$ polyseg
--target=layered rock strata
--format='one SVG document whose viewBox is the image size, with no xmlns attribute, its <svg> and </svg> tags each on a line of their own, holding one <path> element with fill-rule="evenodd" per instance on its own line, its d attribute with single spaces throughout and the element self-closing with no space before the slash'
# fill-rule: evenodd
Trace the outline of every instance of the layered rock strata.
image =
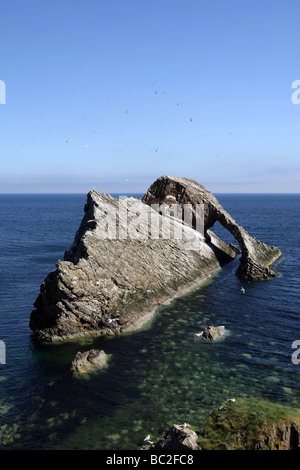
<svg viewBox="0 0 300 470">
<path fill-rule="evenodd" d="M 148 319 L 159 305 L 191 288 L 196 287 L 223 263 L 234 258 L 237 253 L 212 234 L 212 243 L 208 244 L 204 236 L 176 218 L 164 216 L 140 200 L 134 198 L 118 199 L 92 190 L 88 195 L 84 216 L 70 249 L 65 253 L 64 260 L 57 263 L 55 271 L 51 272 L 43 282 L 30 319 L 30 328 L 41 338 L 49 341 L 72 338 L 85 335 L 118 334 L 139 327 L 142 321 Z"/>
<path fill-rule="evenodd" d="M 156 204 L 169 206 L 175 203 L 180 204 L 182 207 L 190 205 L 191 209 L 193 225 L 196 229 L 197 207 L 202 206 L 204 213 L 204 231 L 207 235 L 212 233 L 208 231 L 217 221 L 223 226 L 232 234 L 239 244 L 241 250 L 240 265 L 237 271 L 238 276 L 248 281 L 266 279 L 276 276 L 275 272 L 269 266 L 282 255 L 278 247 L 270 247 L 254 238 L 229 215 L 212 193 L 196 181 L 186 178 L 162 176 L 152 184 L 143 198 L 144 202 L 150 205 Z"/>
</svg>

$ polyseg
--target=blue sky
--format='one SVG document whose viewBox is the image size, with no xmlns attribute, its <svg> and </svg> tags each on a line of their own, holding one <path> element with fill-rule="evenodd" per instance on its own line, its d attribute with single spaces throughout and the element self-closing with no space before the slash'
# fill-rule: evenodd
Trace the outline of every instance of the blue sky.
<svg viewBox="0 0 300 470">
<path fill-rule="evenodd" d="M 292 104 L 292 82 L 300 79 L 299 45 L 300 41 L 300 5 L 298 0 L 208 0 L 130 0 L 51 0 L 0 0 L 0 79 L 6 84 L 6 104 L 0 104 L 0 192 L 86 192 L 93 188 L 103 192 L 144 192 L 155 179 L 164 174 L 194 178 L 213 192 L 300 192 L 300 105 Z"/>
</svg>

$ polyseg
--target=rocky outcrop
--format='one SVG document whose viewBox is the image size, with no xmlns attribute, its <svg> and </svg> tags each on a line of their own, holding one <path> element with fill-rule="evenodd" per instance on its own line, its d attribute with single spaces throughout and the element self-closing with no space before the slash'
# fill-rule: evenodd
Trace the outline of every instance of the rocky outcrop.
<svg viewBox="0 0 300 470">
<path fill-rule="evenodd" d="M 199 447 L 197 443 L 198 435 L 191 429 L 190 429 L 185 425 L 174 425 L 165 433 L 164 437 L 152 446 L 149 448 L 152 450 L 162 450 L 169 451 L 167 450 L 190 451 L 199 450 Z"/>
<path fill-rule="evenodd" d="M 157 450 L 161 449 L 172 450 L 294 450 L 300 450 L 300 409 L 294 408 L 288 406 L 270 402 L 261 398 L 240 398 L 228 400 L 211 413 L 202 429 L 193 426 L 193 430 L 183 426 L 173 425 L 169 430 L 165 432 L 164 436 L 151 446 L 149 450 Z"/>
<path fill-rule="evenodd" d="M 268 266 L 281 256 L 280 250 L 275 246 L 270 247 L 249 235 L 246 230 L 239 226 L 231 216 L 227 213 L 213 194 L 197 182 L 191 179 L 185 178 L 162 176 L 152 184 L 143 198 L 144 202 L 151 205 L 156 204 L 162 204 L 169 205 L 177 203 L 183 207 L 190 203 L 194 228 L 196 228 L 196 209 L 199 205 L 203 205 L 204 209 L 204 230 L 205 234 L 212 234 L 208 231 L 217 221 L 223 226 L 232 234 L 239 244 L 241 251 L 240 265 L 237 271 L 238 276 L 248 281 L 266 279 L 275 276 L 275 272 Z"/>
<path fill-rule="evenodd" d="M 57 263 L 55 271 L 51 272 L 43 282 L 30 319 L 30 327 L 39 338 L 52 341 L 77 337 L 85 335 L 119 334 L 138 327 L 153 314 L 154 310 L 161 304 L 186 291 L 197 286 L 226 261 L 234 259 L 236 252 L 212 234 L 212 243 L 208 243 L 203 235 L 176 218 L 164 216 L 140 200 L 133 198 L 122 200 L 92 190 L 88 195 L 84 216 L 70 249 L 65 253 L 64 260 Z"/>
<path fill-rule="evenodd" d="M 227 401 L 221 406 L 212 412 L 206 422 L 203 431 L 199 437 L 198 442 L 202 449 L 209 450 L 300 450 L 300 410 L 288 406 L 270 402 L 261 398 L 239 398 L 233 401 Z"/>
<path fill-rule="evenodd" d="M 107 363 L 108 357 L 104 351 L 100 350 L 93 349 L 88 351 L 82 352 L 77 352 L 75 357 L 73 361 L 72 360 L 71 370 L 74 376 L 79 375 L 86 374 L 90 372 L 98 369 L 102 369 Z"/>
<path fill-rule="evenodd" d="M 202 335 L 203 338 L 208 340 L 210 341 L 214 341 L 221 338 L 225 333 L 225 327 L 223 326 L 216 327 L 214 326 L 209 326 L 203 330 Z"/>
</svg>

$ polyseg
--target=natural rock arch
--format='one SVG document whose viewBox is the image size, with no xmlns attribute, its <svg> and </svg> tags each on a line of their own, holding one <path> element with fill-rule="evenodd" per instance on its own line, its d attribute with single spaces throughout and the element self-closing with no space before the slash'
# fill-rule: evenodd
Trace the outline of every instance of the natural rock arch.
<svg viewBox="0 0 300 470">
<path fill-rule="evenodd" d="M 276 276 L 274 271 L 268 266 L 281 256 L 280 250 L 276 247 L 270 247 L 249 235 L 247 231 L 242 227 L 230 216 L 211 192 L 194 180 L 186 178 L 176 177 L 162 176 L 155 181 L 150 187 L 142 199 L 147 205 L 158 204 L 169 204 L 176 203 L 182 205 L 191 204 L 195 212 L 197 204 L 204 204 L 204 232 L 209 235 L 208 231 L 217 221 L 232 234 L 239 244 L 241 251 L 240 265 L 237 271 L 238 276 L 248 281 L 265 279 Z"/>
</svg>

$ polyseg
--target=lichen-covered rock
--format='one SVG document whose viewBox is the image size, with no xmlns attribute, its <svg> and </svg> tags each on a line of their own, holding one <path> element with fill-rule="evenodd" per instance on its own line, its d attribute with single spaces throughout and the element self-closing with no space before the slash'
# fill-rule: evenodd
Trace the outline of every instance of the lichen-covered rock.
<svg viewBox="0 0 300 470">
<path fill-rule="evenodd" d="M 203 432 L 199 436 L 199 444 L 203 450 L 300 450 L 300 410 L 289 406 L 271 402 L 261 398 L 238 398 L 231 401 L 227 401 L 221 406 L 213 411 L 210 415 L 205 424 Z"/>
<path fill-rule="evenodd" d="M 102 350 L 93 349 L 88 351 L 82 352 L 77 352 L 75 357 L 72 362 L 71 369 L 74 375 L 86 374 L 92 371 L 103 368 L 107 364 L 108 358 L 107 354 Z"/>
<path fill-rule="evenodd" d="M 211 412 L 202 429 L 198 428 L 196 424 L 184 426 L 173 425 L 169 430 L 165 432 L 164 436 L 151 445 L 147 450 L 200 450 L 204 451 L 217 450 L 300 450 L 300 409 L 268 401 L 262 398 L 239 398 L 226 400 L 221 406 Z"/>
</svg>

